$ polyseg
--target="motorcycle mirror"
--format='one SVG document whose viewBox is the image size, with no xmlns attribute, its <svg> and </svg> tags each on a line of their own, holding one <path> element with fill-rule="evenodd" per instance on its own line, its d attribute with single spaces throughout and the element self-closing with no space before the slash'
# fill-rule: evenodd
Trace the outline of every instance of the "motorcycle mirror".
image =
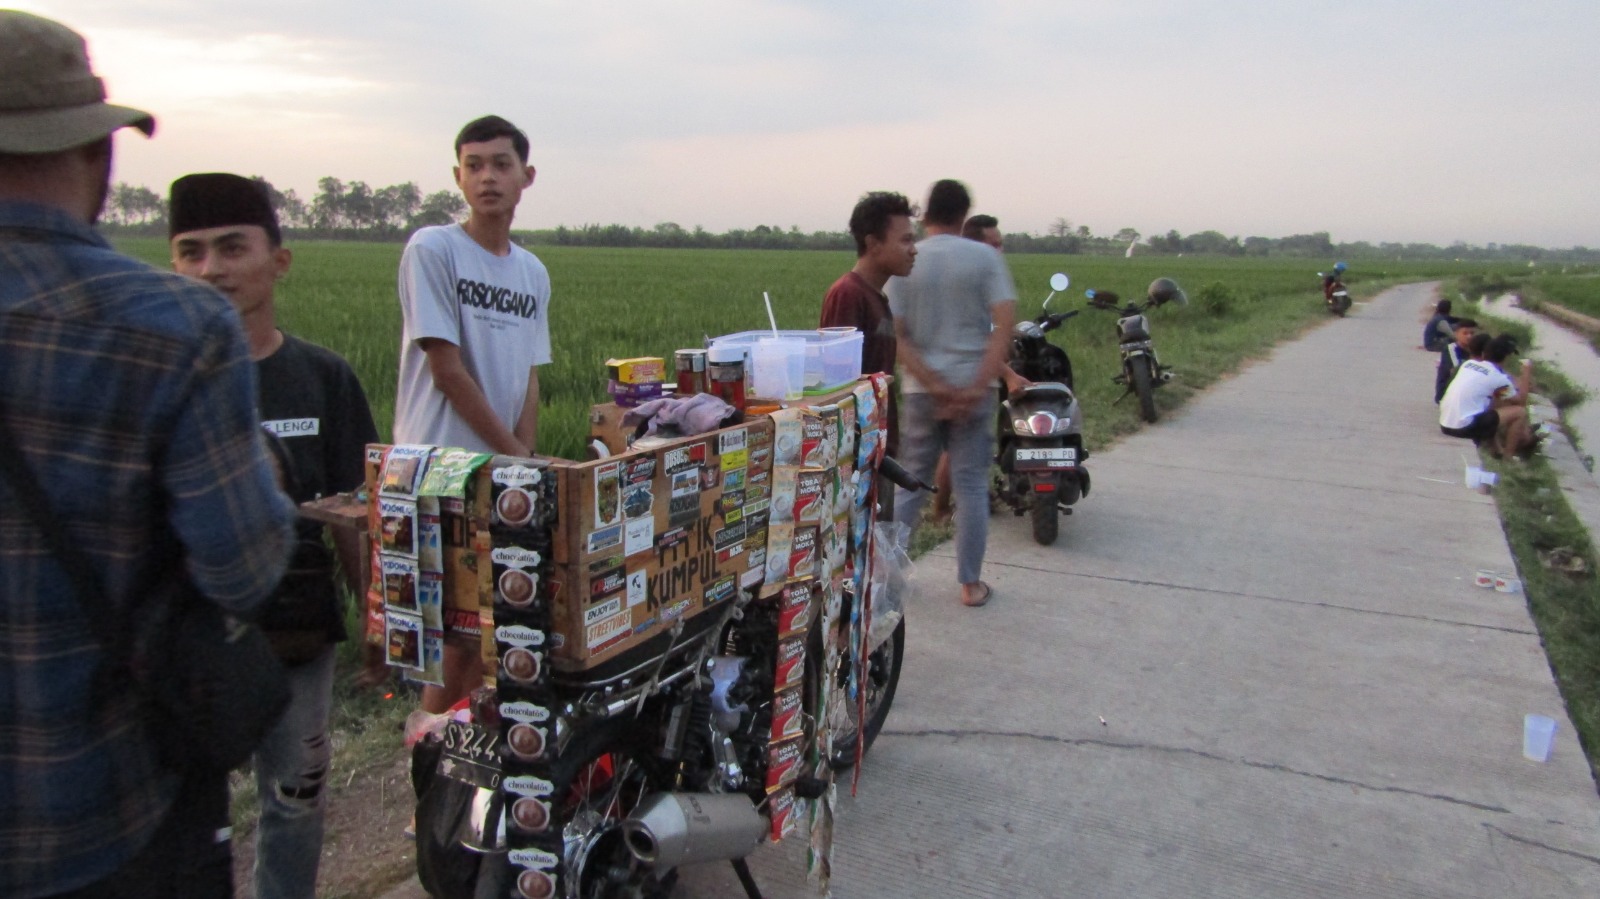
<svg viewBox="0 0 1600 899">
<path fill-rule="evenodd" d="M 1056 293 L 1062 291 L 1066 290 L 1070 283 L 1070 279 L 1066 274 L 1058 272 L 1051 276 L 1050 280 L 1051 292 L 1047 297 L 1043 304 L 1043 308 L 1047 310 L 1049 303 Z"/>
</svg>

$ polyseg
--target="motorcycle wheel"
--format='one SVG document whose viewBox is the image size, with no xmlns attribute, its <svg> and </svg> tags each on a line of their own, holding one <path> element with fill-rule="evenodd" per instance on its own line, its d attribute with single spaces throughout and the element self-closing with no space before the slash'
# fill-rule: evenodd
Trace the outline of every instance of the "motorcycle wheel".
<svg viewBox="0 0 1600 899">
<path fill-rule="evenodd" d="M 1139 356 L 1132 359 L 1128 363 L 1131 385 L 1138 398 L 1143 420 L 1149 423 L 1155 423 L 1158 419 L 1158 413 L 1155 403 L 1153 391 L 1153 377 L 1150 360 L 1147 356 Z"/>
<path fill-rule="evenodd" d="M 895 695 L 902 668 L 905 642 L 905 622 L 903 617 L 889 638 L 868 656 L 868 669 L 862 681 L 867 692 L 863 757 L 870 749 L 886 720 Z M 848 770 L 855 765 L 857 735 L 862 729 L 857 707 L 848 694 L 849 663 L 848 654 L 841 653 L 838 675 L 839 688 L 830 699 L 830 707 L 839 702 L 847 710 L 845 714 L 835 719 L 837 723 L 832 738 L 831 767 L 836 771 Z M 807 676 L 813 684 L 821 684 L 820 672 L 823 655 L 821 644 L 821 629 L 817 628 L 807 656 Z"/>
<path fill-rule="evenodd" d="M 551 767 L 555 819 L 562 823 L 567 865 L 563 878 L 576 878 L 576 884 L 564 883 L 561 894 L 590 899 L 667 899 L 676 881 L 676 871 L 653 872 L 646 869 L 629 854 L 618 825 L 647 797 L 666 788 L 665 777 L 649 748 L 650 733 L 632 718 L 615 718 L 589 725 L 578 732 Z M 582 852 L 574 856 L 574 845 L 582 845 Z"/>
<path fill-rule="evenodd" d="M 416 863 L 418 878 L 425 891 L 436 899 L 473 899 L 479 877 L 480 863 L 487 857 L 463 848 L 461 841 L 469 831 L 468 821 L 476 788 L 469 784 L 434 773 L 429 779 L 416 807 Z"/>
<path fill-rule="evenodd" d="M 1059 507 L 1055 493 L 1050 494 L 1034 494 L 1032 506 L 1030 512 L 1033 537 L 1038 544 L 1048 546 L 1054 543 L 1058 535 L 1059 517 Z"/>
</svg>

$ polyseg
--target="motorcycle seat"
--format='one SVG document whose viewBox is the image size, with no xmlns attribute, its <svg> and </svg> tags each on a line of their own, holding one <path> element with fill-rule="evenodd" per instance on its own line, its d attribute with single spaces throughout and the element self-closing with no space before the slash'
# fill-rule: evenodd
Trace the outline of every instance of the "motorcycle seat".
<svg viewBox="0 0 1600 899">
<path fill-rule="evenodd" d="M 1072 391 L 1064 384 L 1059 382 L 1037 382 L 1024 388 L 1016 397 L 1021 398 L 1046 399 L 1072 399 Z"/>
</svg>

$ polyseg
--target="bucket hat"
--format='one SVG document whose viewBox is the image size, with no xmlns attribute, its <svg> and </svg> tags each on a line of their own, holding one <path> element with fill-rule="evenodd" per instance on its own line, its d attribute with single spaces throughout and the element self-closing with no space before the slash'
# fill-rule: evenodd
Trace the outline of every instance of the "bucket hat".
<svg viewBox="0 0 1600 899">
<path fill-rule="evenodd" d="M 121 128 L 133 126 L 149 137 L 155 130 L 155 119 L 147 112 L 106 103 L 105 84 L 92 72 L 84 39 L 66 26 L 45 18 L 13 10 L 0 10 L 0 153 L 39 154 L 56 152 L 94 142 Z"/>
</svg>

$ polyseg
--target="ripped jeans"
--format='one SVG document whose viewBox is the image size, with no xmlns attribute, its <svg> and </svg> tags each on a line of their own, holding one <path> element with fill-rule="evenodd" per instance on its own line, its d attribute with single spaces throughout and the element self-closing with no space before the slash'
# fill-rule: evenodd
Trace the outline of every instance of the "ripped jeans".
<svg viewBox="0 0 1600 899">
<path fill-rule="evenodd" d="M 318 658 L 286 670 L 293 697 L 284 715 L 258 749 L 254 758 L 260 808 L 256 839 L 255 884 L 257 899 L 313 899 L 323 841 L 327 785 L 331 753 L 328 723 L 335 666 L 335 647 L 330 644 Z"/>
</svg>

